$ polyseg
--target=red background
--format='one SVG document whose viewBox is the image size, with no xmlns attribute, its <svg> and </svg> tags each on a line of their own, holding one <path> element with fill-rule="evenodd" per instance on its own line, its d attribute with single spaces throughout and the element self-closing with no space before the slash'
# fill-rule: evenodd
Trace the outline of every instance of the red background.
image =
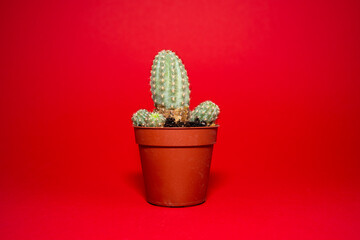
<svg viewBox="0 0 360 240">
<path fill-rule="evenodd" d="M 360 234 L 360 82 L 360 1 L 328 1 L 313 0 L 291 1 L 232 1 L 228 0 L 216 1 L 16 1 L 0 2 L 1 45 L 0 92 L 1 107 L 0 130 L 0 239 L 289 239 L 360 239 Z M 153 109 L 149 88 L 150 70 L 153 58 L 162 49 L 173 49 L 185 63 L 191 84 L 191 108 L 209 98 L 221 107 L 219 136 L 214 151 L 208 201 L 197 207 L 173 209 L 152 206 L 145 202 L 139 157 L 130 120 L 132 113 L 141 108 Z"/>
</svg>

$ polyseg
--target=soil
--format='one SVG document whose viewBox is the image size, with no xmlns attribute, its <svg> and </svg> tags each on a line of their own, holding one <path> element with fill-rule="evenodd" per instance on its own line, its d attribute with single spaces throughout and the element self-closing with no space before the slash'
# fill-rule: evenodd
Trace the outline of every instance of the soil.
<svg viewBox="0 0 360 240">
<path fill-rule="evenodd" d="M 191 121 L 187 122 L 175 121 L 175 119 L 170 117 L 168 119 L 167 117 L 164 126 L 165 127 L 203 127 L 207 126 L 207 123 L 203 121 L 201 121 L 197 118 L 194 120 L 196 121 L 190 122 Z"/>
</svg>

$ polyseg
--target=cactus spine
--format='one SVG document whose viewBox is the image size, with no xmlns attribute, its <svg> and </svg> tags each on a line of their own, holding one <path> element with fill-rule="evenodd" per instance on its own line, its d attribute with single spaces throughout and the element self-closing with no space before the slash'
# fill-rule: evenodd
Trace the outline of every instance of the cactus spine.
<svg viewBox="0 0 360 240">
<path fill-rule="evenodd" d="M 189 111 L 190 91 L 187 73 L 181 59 L 173 52 L 169 50 L 163 50 L 156 55 L 152 67 L 150 81 L 152 97 L 156 108 L 156 111 L 162 114 L 166 117 L 173 117 L 177 120 L 186 121 L 188 120 Z"/>
<path fill-rule="evenodd" d="M 141 109 L 134 113 L 132 117 L 133 126 L 145 126 L 150 114 L 147 110 L 143 109 Z"/>
<path fill-rule="evenodd" d="M 197 118 L 201 121 L 205 121 L 208 125 L 212 123 L 217 119 L 220 112 L 220 110 L 218 106 L 214 103 L 210 101 L 205 101 L 197 106 L 191 113 L 190 116 L 190 121 L 195 121 L 196 117 Z"/>
<path fill-rule="evenodd" d="M 155 112 L 153 113 L 151 113 L 147 119 L 146 123 L 146 127 L 163 127 L 166 120 L 166 119 L 162 114 Z"/>
</svg>

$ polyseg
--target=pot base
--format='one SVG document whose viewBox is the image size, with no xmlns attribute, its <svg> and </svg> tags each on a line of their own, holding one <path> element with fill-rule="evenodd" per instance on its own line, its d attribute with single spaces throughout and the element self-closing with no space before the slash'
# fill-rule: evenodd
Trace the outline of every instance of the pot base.
<svg viewBox="0 0 360 240">
<path fill-rule="evenodd" d="M 146 201 L 150 204 L 156 206 L 162 207 L 175 208 L 179 208 L 188 207 L 197 206 L 202 204 L 205 203 L 205 200 L 200 202 L 195 202 L 185 203 L 178 205 L 165 205 L 162 203 L 153 203 L 149 201 Z"/>
</svg>

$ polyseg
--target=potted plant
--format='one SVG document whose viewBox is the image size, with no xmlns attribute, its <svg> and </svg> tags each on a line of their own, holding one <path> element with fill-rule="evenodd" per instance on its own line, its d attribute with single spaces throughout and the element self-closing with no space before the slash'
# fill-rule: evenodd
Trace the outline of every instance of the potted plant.
<svg viewBox="0 0 360 240">
<path fill-rule="evenodd" d="M 187 73 L 181 60 L 173 51 L 163 50 L 156 55 L 152 67 L 150 81 L 152 97 L 155 107 L 152 113 L 144 109 L 138 110 L 132 117 L 136 142 L 139 146 L 141 162 L 145 185 L 146 198 L 148 202 L 155 205 L 172 207 L 189 206 L 200 204 L 205 201 L 208 183 L 213 146 L 216 140 L 218 126 L 215 122 L 220 111 L 218 106 L 209 100 L 198 105 L 193 111 L 189 111 L 190 91 Z"/>
</svg>

